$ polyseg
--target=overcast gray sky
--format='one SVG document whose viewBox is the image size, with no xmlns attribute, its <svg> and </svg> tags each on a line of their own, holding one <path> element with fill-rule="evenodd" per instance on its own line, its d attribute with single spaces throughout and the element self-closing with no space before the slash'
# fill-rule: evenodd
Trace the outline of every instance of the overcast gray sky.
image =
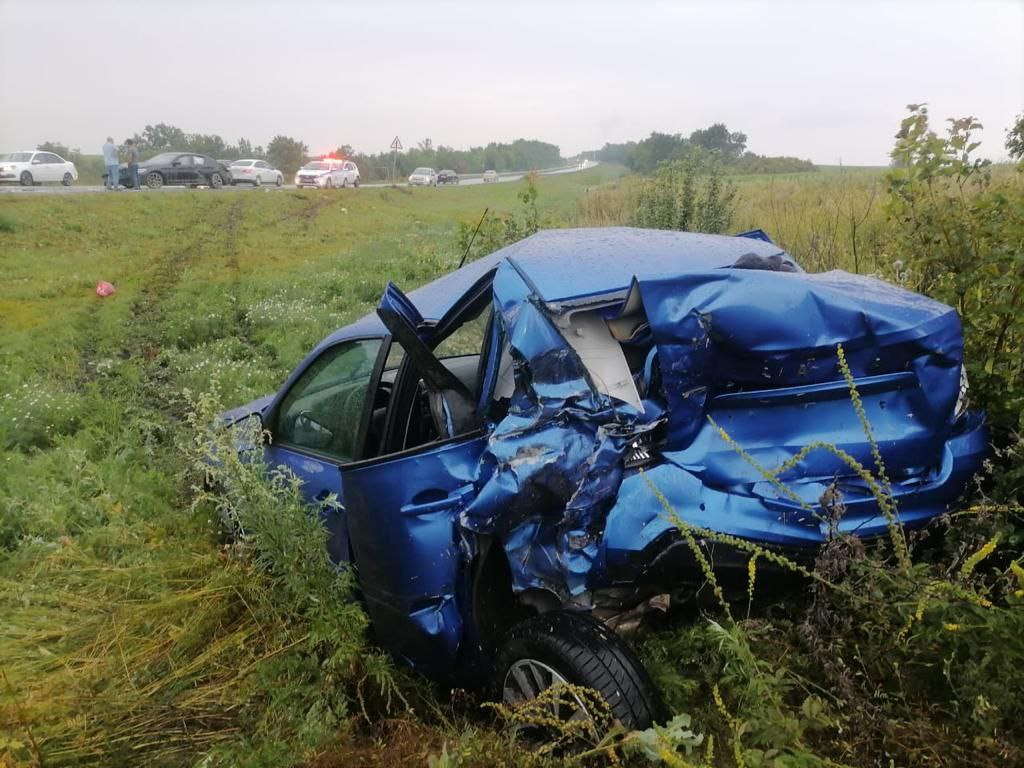
<svg viewBox="0 0 1024 768">
<path fill-rule="evenodd" d="M 315 153 L 347 142 L 363 152 L 385 151 L 396 133 L 407 146 L 425 138 L 459 148 L 522 137 L 558 143 L 565 155 L 658 132 L 685 133 L 718 121 L 749 134 L 749 149 L 760 153 L 793 155 L 824 163 L 884 164 L 907 102 L 929 102 L 934 119 L 972 114 L 982 121 L 985 154 L 1002 158 L 1004 131 L 1024 106 L 1024 0 L 798 2 L 530 2 L 317 2 L 253 0 L 0 0 L 0 151 L 18 150 L 51 139 L 96 154 L 108 133 L 121 141 L 150 123 L 167 122 L 190 132 L 217 133 L 232 144 L 242 135 L 261 145 L 280 133 L 304 140 Z"/>
</svg>

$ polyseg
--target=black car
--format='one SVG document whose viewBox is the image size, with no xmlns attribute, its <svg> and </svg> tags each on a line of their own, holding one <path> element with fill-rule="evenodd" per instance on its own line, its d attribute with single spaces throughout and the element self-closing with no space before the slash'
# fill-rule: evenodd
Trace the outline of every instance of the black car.
<svg viewBox="0 0 1024 768">
<path fill-rule="evenodd" d="M 437 184 L 459 184 L 459 178 L 454 170 L 440 170 L 437 175 Z"/>
<path fill-rule="evenodd" d="M 138 170 L 140 184 L 156 189 L 166 185 L 195 187 L 202 185 L 217 189 L 232 182 L 231 173 L 223 163 L 209 156 L 195 153 L 166 152 L 140 162 Z M 119 182 L 121 186 L 131 187 L 135 184 L 126 166 L 121 166 Z"/>
</svg>

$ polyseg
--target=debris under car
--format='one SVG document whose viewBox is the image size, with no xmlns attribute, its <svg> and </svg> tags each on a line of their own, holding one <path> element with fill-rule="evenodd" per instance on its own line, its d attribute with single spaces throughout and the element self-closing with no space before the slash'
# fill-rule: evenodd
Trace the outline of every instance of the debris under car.
<svg viewBox="0 0 1024 768">
<path fill-rule="evenodd" d="M 642 667 L 611 626 L 638 607 L 691 592 L 705 580 L 680 527 L 696 532 L 716 570 L 746 569 L 749 552 L 713 540 L 716 535 L 766 547 L 802 561 L 839 533 L 870 539 L 886 534 L 890 522 L 871 483 L 850 464 L 885 473 L 885 491 L 900 525 L 917 528 L 951 509 L 986 455 L 984 415 L 968 409 L 960 320 L 952 308 L 881 280 L 837 271 L 810 275 L 759 230 L 735 237 L 625 228 L 543 230 L 408 294 L 389 282 L 377 312 L 331 334 L 309 354 L 277 392 L 222 415 L 226 424 L 257 417 L 269 437 L 262 451 L 268 467 L 285 466 L 301 479 L 304 496 L 324 521 L 332 562 L 353 565 L 378 642 L 434 680 L 493 689 L 509 703 L 528 699 L 560 681 L 595 688 L 627 727 L 645 727 L 658 717 L 658 696 Z"/>
</svg>

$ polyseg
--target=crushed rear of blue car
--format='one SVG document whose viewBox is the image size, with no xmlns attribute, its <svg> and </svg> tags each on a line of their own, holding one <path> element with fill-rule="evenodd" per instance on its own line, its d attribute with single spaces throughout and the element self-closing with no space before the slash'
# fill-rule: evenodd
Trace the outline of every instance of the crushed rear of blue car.
<svg viewBox="0 0 1024 768">
<path fill-rule="evenodd" d="M 680 534 L 680 524 L 707 534 L 723 534 L 807 559 L 837 533 L 877 538 L 889 525 L 872 487 L 851 463 L 877 473 L 880 457 L 900 524 L 919 527 L 951 509 L 985 456 L 987 441 L 982 415 L 968 410 L 959 317 L 952 308 L 876 279 L 840 272 L 808 274 L 760 231 L 735 237 L 621 228 L 542 231 L 406 295 L 389 283 L 377 312 L 329 336 L 302 362 L 277 394 L 224 414 L 229 422 L 257 413 L 271 438 L 263 451 L 267 464 L 291 468 L 324 521 L 332 560 L 353 565 L 379 642 L 434 679 L 478 684 L 492 678 L 504 699 L 517 702 L 560 680 L 597 687 L 625 725 L 642 726 L 657 717 L 657 697 L 642 669 L 619 639 L 593 617 L 613 619 L 657 595 L 681 595 L 704 580 Z M 744 551 L 708 544 L 715 567 L 746 567 Z M 607 660 L 597 672 L 573 662 L 581 654 Z M 862 412 L 855 407 L 846 375 L 852 375 Z"/>
</svg>

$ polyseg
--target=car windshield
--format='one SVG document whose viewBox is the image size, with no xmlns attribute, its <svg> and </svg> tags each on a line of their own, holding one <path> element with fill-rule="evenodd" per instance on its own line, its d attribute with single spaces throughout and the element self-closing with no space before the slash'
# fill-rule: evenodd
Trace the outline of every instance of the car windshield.
<svg viewBox="0 0 1024 768">
<path fill-rule="evenodd" d="M 163 164 L 168 164 L 178 157 L 179 153 L 161 153 L 143 162 L 154 165 Z"/>
<path fill-rule="evenodd" d="M 331 166 L 327 163 L 323 162 L 310 162 L 303 166 L 303 170 L 329 170 Z"/>
<path fill-rule="evenodd" d="M 429 168 L 421 168 L 414 169 L 413 175 L 428 175 L 433 171 Z"/>
<path fill-rule="evenodd" d="M 254 161 L 250 160 L 237 160 L 231 163 L 231 167 L 247 167 L 253 165 Z"/>
<path fill-rule="evenodd" d="M 6 159 L 11 162 L 29 162 L 34 154 L 30 152 L 15 152 L 7 156 Z"/>
</svg>

